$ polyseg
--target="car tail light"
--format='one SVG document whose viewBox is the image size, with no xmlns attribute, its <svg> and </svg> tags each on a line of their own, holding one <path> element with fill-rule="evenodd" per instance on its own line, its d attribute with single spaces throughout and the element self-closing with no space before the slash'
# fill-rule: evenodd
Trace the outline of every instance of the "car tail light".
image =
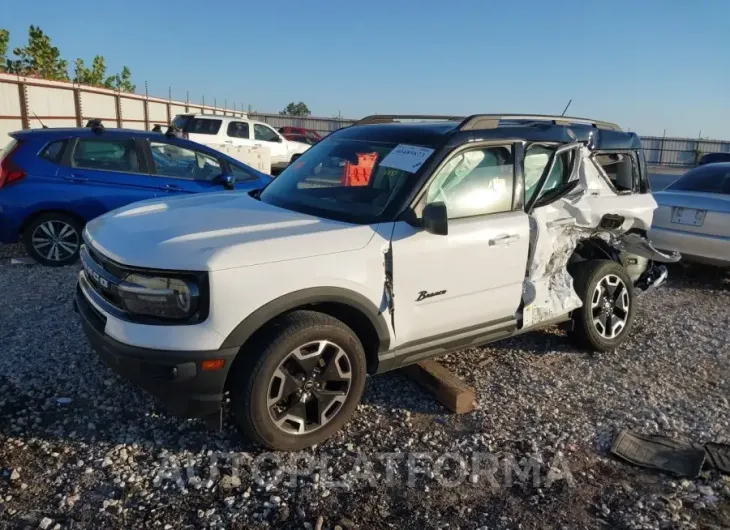
<svg viewBox="0 0 730 530">
<path fill-rule="evenodd" d="M 7 147 L 4 153 L 0 153 L 0 189 L 11 183 L 22 179 L 27 175 L 25 170 L 12 161 L 12 155 L 17 151 L 20 146 L 20 142 L 16 142 L 15 144 Z"/>
</svg>

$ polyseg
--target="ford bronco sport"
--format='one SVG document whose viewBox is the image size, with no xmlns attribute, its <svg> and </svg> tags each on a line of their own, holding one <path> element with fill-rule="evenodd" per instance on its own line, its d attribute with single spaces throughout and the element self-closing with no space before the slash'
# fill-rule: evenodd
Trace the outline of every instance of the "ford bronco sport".
<svg viewBox="0 0 730 530">
<path fill-rule="evenodd" d="M 157 396 L 173 414 L 204 418 L 210 426 L 221 426 L 224 395 L 229 391 L 233 418 L 244 434 L 268 448 L 294 451 L 324 440 L 340 429 L 358 405 L 367 377 L 431 357 L 560 323 L 581 346 L 598 351 L 613 350 L 627 338 L 634 322 L 636 293 L 660 285 L 668 274 L 661 262 L 678 261 L 679 255 L 657 252 L 645 237 L 655 208 L 638 137 L 610 123 L 558 116 L 478 115 L 467 117 L 371 116 L 336 132 L 315 145 L 262 190 L 222 192 L 139 202 L 106 214 L 86 225 L 75 305 L 92 346 L 111 367 Z"/>
</svg>

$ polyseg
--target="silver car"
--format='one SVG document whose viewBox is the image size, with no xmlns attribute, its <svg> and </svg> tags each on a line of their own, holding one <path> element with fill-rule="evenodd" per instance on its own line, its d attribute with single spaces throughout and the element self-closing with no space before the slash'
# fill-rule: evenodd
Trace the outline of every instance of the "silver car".
<svg viewBox="0 0 730 530">
<path fill-rule="evenodd" d="M 649 238 L 657 249 L 679 251 L 685 260 L 730 268 L 730 163 L 712 163 L 692 169 L 664 190 L 653 194 L 659 206 L 655 212 Z"/>
</svg>

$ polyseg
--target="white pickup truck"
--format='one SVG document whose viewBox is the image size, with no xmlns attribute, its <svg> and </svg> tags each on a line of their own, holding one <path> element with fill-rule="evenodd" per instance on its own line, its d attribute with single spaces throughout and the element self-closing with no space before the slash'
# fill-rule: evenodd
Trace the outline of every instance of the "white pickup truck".
<svg viewBox="0 0 730 530">
<path fill-rule="evenodd" d="M 87 225 L 75 303 L 90 343 L 109 365 L 161 399 L 174 414 L 205 418 L 210 425 L 220 425 L 224 392 L 230 392 L 234 421 L 247 436 L 270 449 L 293 450 L 321 442 L 340 429 L 357 407 L 368 375 L 395 369 L 421 360 L 560 323 L 581 346 L 602 352 L 618 347 L 631 332 L 636 309 L 635 295 L 662 284 L 668 271 L 659 262 L 678 261 L 679 255 L 657 252 L 646 238 L 656 204 L 651 194 L 638 137 L 606 122 L 565 117 L 476 115 L 405 124 L 400 116 L 374 116 L 334 133 L 312 147 L 261 191 L 212 193 L 136 203 L 98 218 Z M 627 171 L 606 173 L 598 156 L 623 154 Z"/>
</svg>

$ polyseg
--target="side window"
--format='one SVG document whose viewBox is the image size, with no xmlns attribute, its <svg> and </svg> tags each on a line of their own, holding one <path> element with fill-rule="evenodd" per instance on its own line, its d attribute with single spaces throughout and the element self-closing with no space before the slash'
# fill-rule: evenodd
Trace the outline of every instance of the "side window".
<svg viewBox="0 0 730 530">
<path fill-rule="evenodd" d="M 535 193 L 540 179 L 549 161 L 550 157 L 554 151 L 552 147 L 541 145 L 530 145 L 526 151 L 524 161 L 524 174 L 525 186 L 524 195 L 525 203 L 529 202 Z M 567 171 L 569 166 L 567 158 L 570 155 L 566 154 L 558 158 L 542 190 L 541 195 L 561 185 L 568 177 Z"/>
<path fill-rule="evenodd" d="M 126 172 L 139 172 L 139 165 L 135 141 L 131 139 L 93 138 L 81 138 L 77 142 L 72 159 L 72 166 L 79 168 Z"/>
<path fill-rule="evenodd" d="M 473 216 L 511 211 L 513 198 L 514 174 L 512 147 L 490 147 L 464 152 L 455 156 L 446 163 L 434 178 L 426 193 L 426 203 L 445 202 L 450 220 Z"/>
<path fill-rule="evenodd" d="M 257 176 L 244 167 L 231 163 L 229 163 L 230 168 L 236 182 L 241 182 L 255 180 L 257 179 Z"/>
<path fill-rule="evenodd" d="M 211 180 L 221 175 L 222 171 L 219 159 L 202 152 L 181 147 L 168 143 L 151 141 L 150 146 L 157 176 L 180 178 L 195 180 Z"/>
<path fill-rule="evenodd" d="M 193 118 L 193 119 L 186 121 L 183 127 L 183 132 L 194 134 L 216 135 L 219 132 L 222 122 L 221 120 L 208 119 L 202 118 Z"/>
<path fill-rule="evenodd" d="M 230 122 L 227 129 L 227 136 L 235 138 L 248 139 L 250 138 L 249 131 L 249 124 L 246 122 Z"/>
<path fill-rule="evenodd" d="M 635 159 L 630 153 L 599 153 L 594 158 L 595 162 L 600 166 L 611 181 L 615 189 L 620 192 L 625 191 L 633 191 L 635 188 L 635 184 L 639 179 L 639 174 L 638 167 L 635 167 Z"/>
<path fill-rule="evenodd" d="M 54 163 L 60 163 L 62 158 L 67 141 L 65 140 L 60 140 L 49 143 L 41 152 L 39 156 L 44 159 Z"/>
<path fill-rule="evenodd" d="M 279 137 L 273 130 L 267 126 L 260 124 L 254 124 L 254 132 L 256 140 L 269 141 L 277 141 Z"/>
</svg>

